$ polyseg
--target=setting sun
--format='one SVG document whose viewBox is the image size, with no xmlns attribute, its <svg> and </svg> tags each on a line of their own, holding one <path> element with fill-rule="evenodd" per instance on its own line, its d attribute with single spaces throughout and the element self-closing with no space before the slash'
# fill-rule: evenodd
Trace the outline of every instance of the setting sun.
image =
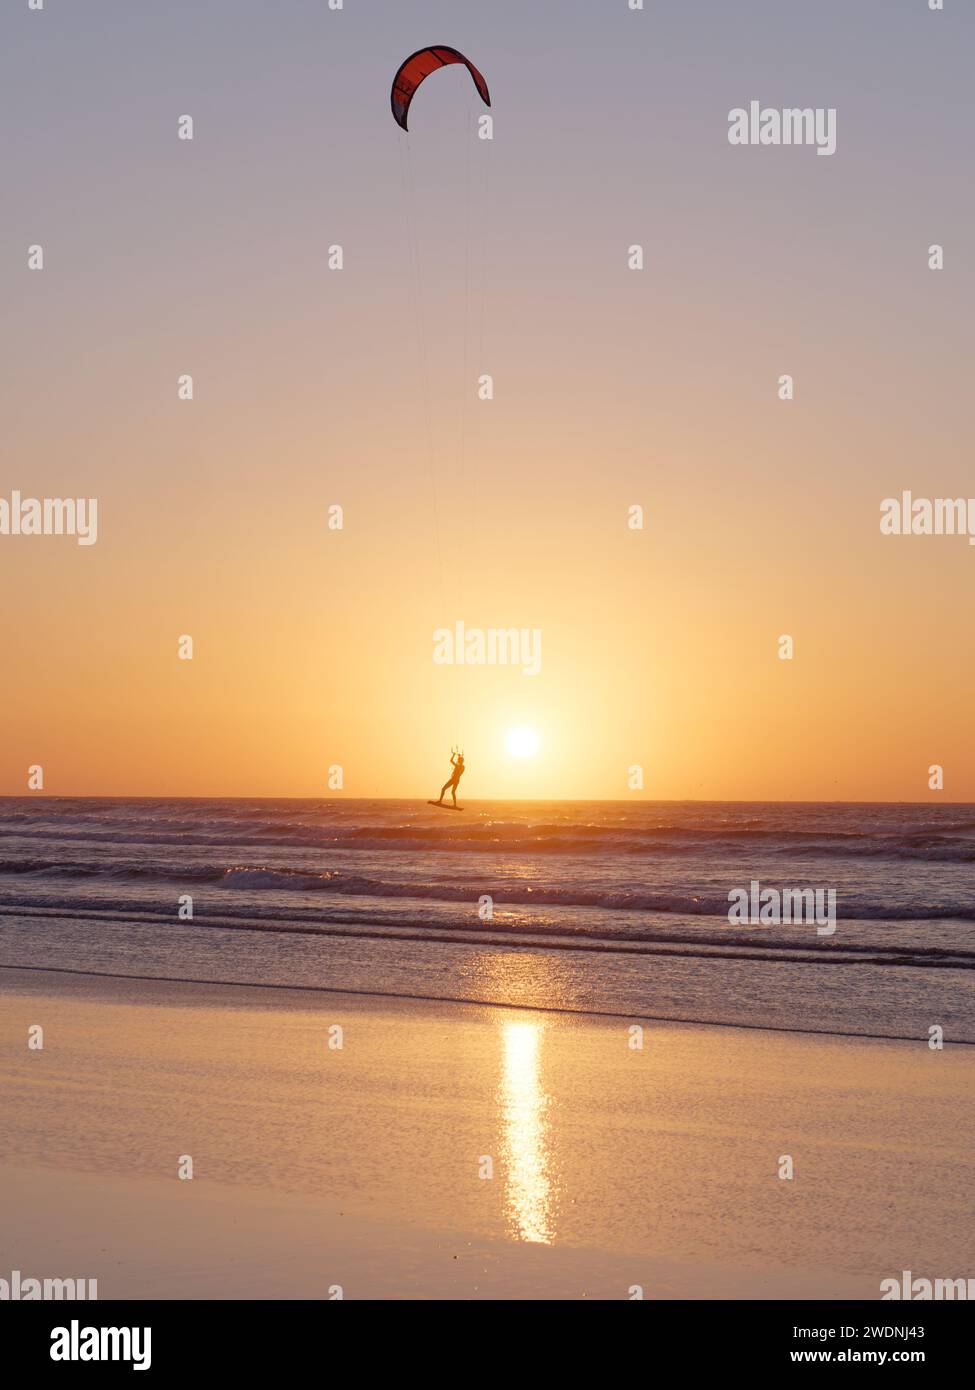
<svg viewBox="0 0 975 1390">
<path fill-rule="evenodd" d="M 508 731 L 505 741 L 507 750 L 512 757 L 522 758 L 534 756 L 538 750 L 539 744 L 539 738 L 536 732 L 528 726 L 518 726 Z"/>
</svg>

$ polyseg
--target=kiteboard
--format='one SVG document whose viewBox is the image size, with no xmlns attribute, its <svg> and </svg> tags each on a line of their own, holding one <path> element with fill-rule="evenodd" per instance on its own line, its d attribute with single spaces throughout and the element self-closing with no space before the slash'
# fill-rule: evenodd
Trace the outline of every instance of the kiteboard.
<svg viewBox="0 0 975 1390">
<path fill-rule="evenodd" d="M 458 806 L 452 805 L 442 802 L 428 800 L 427 804 L 441 808 L 456 811 L 463 811 L 465 808 Z"/>
</svg>

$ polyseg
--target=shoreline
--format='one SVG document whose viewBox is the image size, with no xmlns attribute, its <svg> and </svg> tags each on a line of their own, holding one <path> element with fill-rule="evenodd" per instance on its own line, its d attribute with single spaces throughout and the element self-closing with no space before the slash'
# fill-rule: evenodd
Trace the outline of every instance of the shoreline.
<svg viewBox="0 0 975 1390">
<path fill-rule="evenodd" d="M 597 1019 L 627 1019 L 634 1022 L 661 1023 L 678 1027 L 703 1028 L 890 1043 L 916 1044 L 925 1040 L 898 1034 L 883 1034 L 710 1020 L 690 1019 L 635 1011 L 621 1012 L 445 996 L 357 989 L 344 986 L 327 986 L 274 983 L 262 984 L 251 981 L 230 981 L 92 971 L 69 967 L 15 965 L 0 961 L 0 994 L 3 990 L 3 971 L 71 976 L 126 982 L 248 991 L 279 992 L 287 994 L 337 995 L 357 998 L 492 1009 Z M 534 944 L 511 943 L 507 949 L 528 951 L 538 949 Z M 953 1047 L 975 1047 L 975 1040 L 952 1038 Z M 355 940 L 356 933 L 344 934 Z"/>
</svg>

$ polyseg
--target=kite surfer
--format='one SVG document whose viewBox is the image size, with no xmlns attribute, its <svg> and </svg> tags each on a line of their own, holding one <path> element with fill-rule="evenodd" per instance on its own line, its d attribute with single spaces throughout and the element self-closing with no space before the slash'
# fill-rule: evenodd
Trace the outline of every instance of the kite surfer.
<svg viewBox="0 0 975 1390">
<path fill-rule="evenodd" d="M 457 787 L 465 769 L 464 754 L 452 749 L 450 761 L 453 770 L 450 778 L 442 787 L 438 801 L 430 804 L 443 805 L 443 798 L 446 791 L 451 788 L 454 808 L 457 804 L 456 793 Z"/>
</svg>

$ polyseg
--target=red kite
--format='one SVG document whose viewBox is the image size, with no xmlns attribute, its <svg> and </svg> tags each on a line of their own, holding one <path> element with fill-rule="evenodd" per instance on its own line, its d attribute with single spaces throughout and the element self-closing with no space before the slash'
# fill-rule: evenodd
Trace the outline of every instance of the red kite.
<svg viewBox="0 0 975 1390">
<path fill-rule="evenodd" d="M 439 45 L 418 50 L 403 62 L 394 77 L 391 93 L 391 105 L 394 119 L 404 130 L 408 130 L 407 117 L 413 96 L 420 83 L 431 73 L 444 66 L 460 63 L 466 66 L 485 105 L 491 106 L 489 91 L 484 77 L 463 54 L 453 48 Z"/>
</svg>

